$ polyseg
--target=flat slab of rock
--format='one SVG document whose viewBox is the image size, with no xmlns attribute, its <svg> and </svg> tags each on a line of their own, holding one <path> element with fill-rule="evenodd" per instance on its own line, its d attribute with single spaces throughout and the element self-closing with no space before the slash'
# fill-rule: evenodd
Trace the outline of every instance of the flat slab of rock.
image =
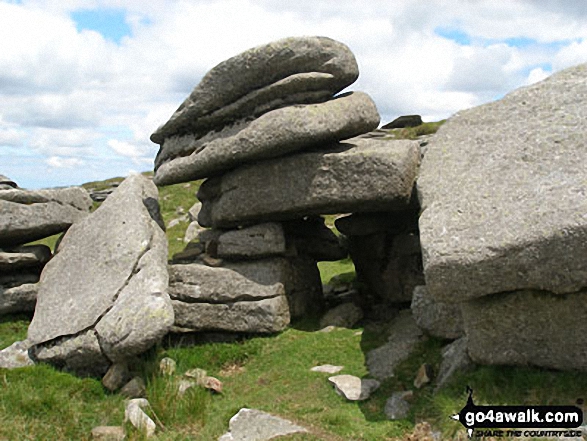
<svg viewBox="0 0 587 441">
<path fill-rule="evenodd" d="M 34 365 L 34 361 L 29 357 L 28 350 L 30 347 L 30 342 L 26 341 L 17 341 L 10 346 L 1 350 L 0 351 L 0 368 L 7 369 L 12 369 L 30 366 Z"/>
<path fill-rule="evenodd" d="M 337 366 L 328 364 L 324 365 L 316 366 L 310 369 L 313 372 L 326 373 L 331 374 L 335 374 L 341 371 L 345 367 L 341 366 Z"/>
<path fill-rule="evenodd" d="M 406 208 L 409 204 L 420 159 L 419 143 L 413 141 L 372 139 L 358 137 L 346 141 L 326 150 L 298 154 L 293 156 L 275 159 L 237 169 L 221 177 L 208 180 L 200 188 L 198 195 L 203 204 L 198 220 L 203 226 L 229 227 L 269 220 L 289 220 L 311 215 L 359 211 L 382 211 Z"/>
<path fill-rule="evenodd" d="M 267 260 L 263 261 L 235 263 L 225 267 L 211 267 L 197 263 L 173 265 L 169 266 L 170 282 L 169 291 L 175 313 L 175 325 L 197 331 L 220 331 L 263 333 L 270 333 L 282 331 L 289 324 L 290 318 L 289 308 L 284 285 L 287 261 L 283 260 Z"/>
<path fill-rule="evenodd" d="M 458 113 L 448 121 L 430 141 L 422 164 L 418 185 L 419 196 L 424 211 L 419 220 L 427 287 L 438 300 L 461 301 L 493 293 L 530 289 L 543 290 L 559 294 L 576 292 L 584 288 L 587 277 L 587 167 L 587 151 L 584 140 L 587 135 L 585 96 L 587 92 L 587 63 L 555 74 L 543 81 L 515 91 L 498 101 Z"/>
<path fill-rule="evenodd" d="M 225 259 L 252 259 L 273 256 L 284 255 L 286 250 L 286 241 L 282 226 L 277 223 L 264 223 L 241 229 L 228 231 L 220 235 L 216 241 L 217 245 L 216 253 L 218 257 Z"/>
<path fill-rule="evenodd" d="M 253 409 L 243 408 L 229 420 L 229 432 L 220 437 L 218 441 L 267 441 L 279 437 L 297 433 L 307 433 L 306 429 L 289 421 L 258 410 Z"/>
<path fill-rule="evenodd" d="M 383 380 L 394 375 L 394 369 L 402 362 L 407 359 L 412 352 L 422 336 L 422 332 L 416 324 L 409 310 L 404 310 L 394 319 L 389 332 L 388 343 L 371 351 L 367 355 L 366 363 L 370 374 L 379 380 Z"/>
<path fill-rule="evenodd" d="M 173 311 L 167 292 L 168 281 L 167 266 L 167 240 L 160 226 L 161 220 L 157 208 L 157 189 L 151 181 L 140 175 L 133 175 L 126 179 L 96 211 L 70 228 L 61 243 L 59 252 L 44 268 L 40 282 L 35 314 L 28 331 L 28 337 L 39 355 L 50 353 L 47 357 L 57 364 L 60 358 L 65 365 L 70 354 L 76 357 L 73 370 L 79 369 L 85 360 L 75 355 L 76 348 L 88 343 L 93 348 L 90 352 L 102 352 L 114 363 L 145 351 L 165 335 L 173 323 Z M 61 354 L 59 347 L 63 345 L 72 347 Z M 68 340 L 76 341 L 68 346 Z"/>
<path fill-rule="evenodd" d="M 363 401 L 368 399 L 374 391 L 378 389 L 380 385 L 379 381 L 372 379 L 364 379 L 354 376 L 345 374 L 331 377 L 328 379 L 334 386 L 337 393 L 350 401 Z"/>
<path fill-rule="evenodd" d="M 209 71 L 169 120 L 150 136 L 153 142 L 161 144 L 165 138 L 176 134 L 206 132 L 212 127 L 225 124 L 249 116 L 256 116 L 274 108 L 290 104 L 308 102 L 317 102 L 335 94 L 354 82 L 358 76 L 358 67 L 354 56 L 346 45 L 325 37 L 294 37 L 280 40 L 250 49 L 221 63 Z"/>
<path fill-rule="evenodd" d="M 504 365 L 529 365 L 562 370 L 587 370 L 587 312 L 586 291 L 561 296 L 546 292 L 524 291 L 488 296 L 462 304 L 463 317 L 468 343 L 468 353 L 473 361 L 481 364 Z"/>
<path fill-rule="evenodd" d="M 14 270 L 26 267 L 42 267 L 52 257 L 51 249 L 45 245 L 30 245 L 7 249 L 0 249 L 0 272 L 13 272 Z"/>
<path fill-rule="evenodd" d="M 75 188 L 31 191 L 18 189 L 0 190 L 0 247 L 9 247 L 44 238 L 64 231 L 77 221 L 82 219 L 88 215 L 91 204 L 91 200 L 87 192 L 82 188 Z"/>
<path fill-rule="evenodd" d="M 370 97 L 364 93 L 354 92 L 337 97 L 323 103 L 283 107 L 267 113 L 252 121 L 198 138 L 193 135 L 167 138 L 164 142 L 155 161 L 155 182 L 159 185 L 166 185 L 209 177 L 248 163 L 264 159 L 283 156 L 296 151 L 308 149 L 315 146 L 323 146 L 336 141 L 353 137 L 370 131 L 377 127 L 380 118 L 376 106 Z"/>
</svg>

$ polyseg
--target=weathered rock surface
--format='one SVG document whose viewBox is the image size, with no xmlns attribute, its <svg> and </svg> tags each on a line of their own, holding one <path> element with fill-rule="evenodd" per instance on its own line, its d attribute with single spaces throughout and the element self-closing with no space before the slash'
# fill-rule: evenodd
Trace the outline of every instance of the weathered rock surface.
<svg viewBox="0 0 587 441">
<path fill-rule="evenodd" d="M 7 249 L 0 249 L 0 272 L 12 272 L 20 268 L 41 267 L 48 262 L 52 255 L 50 248 L 45 245 L 30 245 Z"/>
<path fill-rule="evenodd" d="M 466 336 L 459 339 L 444 347 L 442 351 L 442 359 L 436 379 L 436 386 L 435 391 L 437 391 L 447 384 L 453 377 L 456 374 L 465 372 L 473 367 L 474 363 L 470 358 L 467 351 L 468 342 Z"/>
<path fill-rule="evenodd" d="M 587 151 L 584 147 L 587 112 L 583 102 L 587 91 L 587 63 L 554 74 L 544 81 L 515 91 L 498 101 L 458 113 L 445 124 L 431 140 L 422 165 L 417 187 L 423 209 L 420 224 L 427 287 L 438 300 L 461 301 L 489 294 L 527 289 L 543 290 L 559 294 L 576 292 L 586 287 L 587 275 L 587 223 L 586 172 Z"/>
<path fill-rule="evenodd" d="M 379 380 L 383 380 L 394 375 L 394 369 L 411 354 L 422 335 L 422 331 L 417 326 L 409 310 L 404 310 L 395 318 L 389 331 L 388 343 L 368 353 L 366 363 L 370 374 Z"/>
<path fill-rule="evenodd" d="M 373 379 L 362 379 L 355 376 L 344 374 L 346 375 L 339 375 L 331 377 L 328 379 L 334 386 L 337 393 L 350 401 L 360 401 L 367 400 L 375 390 L 379 389 L 380 382 Z"/>
<path fill-rule="evenodd" d="M 30 191 L 18 189 L 0 190 L 0 247 L 8 247 L 25 243 L 44 238 L 66 230 L 75 222 L 87 216 L 91 204 L 91 200 L 87 192 L 81 187 L 72 188 Z"/>
<path fill-rule="evenodd" d="M 563 295 L 528 290 L 516 292 L 491 295 L 462 304 L 463 319 L 468 342 L 468 353 L 473 361 L 481 364 L 530 365 L 562 370 L 587 369 L 587 303 L 585 299 L 587 291 Z"/>
<path fill-rule="evenodd" d="M 441 302 L 437 302 L 428 292 L 426 286 L 417 286 L 413 292 L 413 297 L 411 305 L 411 310 L 414 318 L 418 326 L 429 334 L 439 338 L 454 339 L 458 338 L 464 335 L 463 321 L 460 304 Z"/>
<path fill-rule="evenodd" d="M 218 441 L 267 441 L 275 438 L 297 433 L 304 433 L 308 431 L 304 428 L 296 425 L 289 421 L 258 410 L 243 408 L 229 420 L 229 432 L 220 437 Z"/>
<path fill-rule="evenodd" d="M 341 366 L 337 366 L 328 364 L 324 365 L 316 366 L 310 369 L 313 372 L 335 374 L 341 371 L 345 367 Z"/>
<path fill-rule="evenodd" d="M 150 407 L 149 401 L 141 397 L 136 399 L 132 399 L 127 402 L 125 410 L 125 422 L 129 422 L 140 432 L 146 437 L 148 438 L 154 435 L 156 430 L 156 425 L 153 421 L 143 410 Z"/>
<path fill-rule="evenodd" d="M 352 52 L 343 44 L 325 37 L 295 37 L 280 40 L 250 49 L 221 63 L 209 71 L 170 119 L 150 137 L 153 142 L 161 144 L 165 138 L 177 134 L 207 132 L 213 127 L 226 124 L 249 116 L 257 116 L 274 108 L 290 104 L 309 102 L 318 102 L 328 98 L 354 82 L 358 76 L 358 67 Z"/>
<path fill-rule="evenodd" d="M 156 169 L 155 182 L 159 185 L 166 185 L 209 177 L 248 163 L 284 155 L 317 146 L 326 146 L 331 143 L 356 136 L 376 128 L 379 122 L 379 115 L 376 107 L 369 95 L 359 92 L 354 92 L 337 97 L 324 103 L 285 107 L 271 111 L 252 121 L 198 139 L 191 135 L 168 138 L 163 144 L 155 162 Z"/>
<path fill-rule="evenodd" d="M 30 342 L 26 341 L 17 341 L 10 346 L 1 350 L 0 351 L 0 368 L 7 369 L 12 369 L 30 366 L 34 365 L 34 361 L 29 357 L 28 351 L 30 347 Z"/>
<path fill-rule="evenodd" d="M 161 221 L 158 215 L 157 190 L 152 182 L 140 175 L 135 175 L 126 179 L 112 195 L 90 216 L 75 224 L 63 238 L 59 253 L 46 265 L 41 277 L 35 314 L 28 331 L 29 340 L 34 344 L 37 357 L 75 371 L 102 364 L 95 359 L 117 362 L 145 351 L 165 335 L 173 323 L 173 311 L 167 292 L 167 243 L 165 235 L 160 226 Z"/>
<path fill-rule="evenodd" d="M 264 224 L 259 224 L 241 229 L 228 231 L 220 235 L 217 240 L 217 257 L 225 259 L 252 259 L 273 256 L 284 255 L 286 250 L 286 242 L 282 226 L 277 223 L 266 223 Z"/>
<path fill-rule="evenodd" d="M 419 146 L 415 141 L 370 139 L 357 137 L 339 144 L 327 150 L 299 154 L 242 167 L 226 174 L 221 178 L 210 179 L 201 186 L 197 196 L 203 204 L 198 220 L 203 226 L 230 227 L 262 221 L 295 219 L 318 214 L 334 214 L 343 212 L 396 210 L 408 207 L 420 159 Z"/>
<path fill-rule="evenodd" d="M 175 313 L 175 325 L 199 331 L 213 331 L 217 330 L 239 332 L 265 333 L 282 331 L 289 323 L 290 317 L 288 304 L 284 286 L 284 266 L 288 262 L 277 260 L 235 263 L 225 267 L 214 268 L 199 264 L 172 265 L 169 267 L 170 281 L 169 291 Z"/>
<path fill-rule="evenodd" d="M 26 283 L 12 287 L 0 285 L 0 315 L 8 314 L 32 312 L 36 309 L 35 308 L 38 290 L 38 284 L 34 283 Z"/>
</svg>

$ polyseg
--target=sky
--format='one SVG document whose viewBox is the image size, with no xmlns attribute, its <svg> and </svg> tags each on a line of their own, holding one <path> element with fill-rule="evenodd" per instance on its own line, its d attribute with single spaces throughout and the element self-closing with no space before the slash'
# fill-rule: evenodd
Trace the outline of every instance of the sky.
<svg viewBox="0 0 587 441">
<path fill-rule="evenodd" d="M 375 100 L 384 124 L 403 114 L 420 114 L 426 122 L 446 118 L 460 110 L 492 101 L 517 88 L 539 81 L 560 69 L 587 62 L 587 2 L 555 0 L 396 0 L 188 0 L 0 0 L 0 171 L 26 189 L 71 185 L 152 169 L 158 146 L 150 142 L 149 135 L 166 121 L 211 67 L 247 49 L 289 36 L 320 35 L 331 37 L 348 45 L 357 58 L 361 76 L 348 90 L 364 90 Z"/>
</svg>

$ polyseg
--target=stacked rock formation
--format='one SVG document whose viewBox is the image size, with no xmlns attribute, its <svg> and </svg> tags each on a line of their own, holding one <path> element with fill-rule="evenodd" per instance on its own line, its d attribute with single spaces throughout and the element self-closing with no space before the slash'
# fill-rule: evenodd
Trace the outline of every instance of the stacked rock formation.
<svg viewBox="0 0 587 441">
<path fill-rule="evenodd" d="M 58 252 L 42 271 L 34 317 L 28 329 L 28 342 L 31 346 L 30 352 L 36 360 L 46 362 L 76 373 L 96 375 L 104 374 L 113 363 L 126 363 L 130 358 L 147 350 L 161 339 L 169 330 L 173 323 L 173 311 L 168 294 L 167 243 L 157 201 L 158 193 L 154 184 L 140 174 L 126 179 L 95 212 L 74 224 L 63 237 Z"/>
<path fill-rule="evenodd" d="M 199 225 L 213 229 L 200 233 L 199 243 L 190 243 L 170 267 L 170 290 L 176 314 L 176 325 L 190 329 L 271 332 L 283 329 L 291 318 L 319 310 L 322 302 L 321 286 L 316 264 L 320 260 L 338 260 L 348 255 L 338 238 L 327 228 L 319 215 L 378 211 L 399 212 L 409 209 L 420 156 L 418 143 L 363 135 L 375 129 L 379 123 L 379 114 L 372 100 L 362 92 L 338 93 L 356 80 L 359 71 L 354 56 L 345 45 L 323 36 L 286 39 L 252 49 L 223 62 L 210 71 L 170 119 L 150 137 L 161 146 L 155 162 L 155 182 L 163 185 L 206 178 L 197 195 L 202 204 L 198 217 Z"/>
<path fill-rule="evenodd" d="M 422 165 L 418 188 L 423 211 L 420 220 L 420 229 L 427 289 L 436 301 L 461 304 L 470 357 L 479 363 L 541 366 L 560 369 L 587 369 L 587 363 L 587 229 L 587 151 L 585 147 L 587 111 L 584 104 L 587 93 L 587 65 L 583 64 L 556 74 L 542 82 L 513 92 L 501 100 L 459 113 L 448 121 L 432 139 Z"/>
<path fill-rule="evenodd" d="M 82 188 L 71 188 L 31 191 L 22 189 L 12 180 L 0 174 L 0 315 L 11 313 L 34 312 L 39 278 L 44 265 L 53 257 L 50 248 L 44 245 L 23 245 L 30 242 L 63 232 L 75 222 L 84 218 L 89 212 L 91 201 L 86 191 Z"/>
</svg>

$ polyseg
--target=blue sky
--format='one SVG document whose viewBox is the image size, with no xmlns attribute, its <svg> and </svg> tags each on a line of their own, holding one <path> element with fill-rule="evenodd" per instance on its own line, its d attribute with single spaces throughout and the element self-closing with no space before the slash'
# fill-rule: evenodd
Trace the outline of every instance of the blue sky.
<svg viewBox="0 0 587 441">
<path fill-rule="evenodd" d="M 72 11 L 71 18 L 75 24 L 78 31 L 89 30 L 98 32 L 106 39 L 119 44 L 124 36 L 131 36 L 131 29 L 126 20 L 126 13 L 124 9 L 81 9 Z"/>
<path fill-rule="evenodd" d="M 158 147 L 149 141 L 149 135 L 171 115 L 207 71 L 219 62 L 246 49 L 283 37 L 299 35 L 326 35 L 346 43 L 356 55 L 362 75 L 350 89 L 367 91 L 377 104 L 384 124 L 400 115 L 416 113 L 429 121 L 445 118 L 459 110 L 499 98 L 515 88 L 539 81 L 553 72 L 587 61 L 587 2 L 539 2 L 528 0 L 506 1 L 405 0 L 401 2 L 345 0 L 284 2 L 276 0 L 63 0 L 0 1 L 0 134 L 0 172 L 27 188 L 69 185 L 151 169 Z"/>
</svg>

